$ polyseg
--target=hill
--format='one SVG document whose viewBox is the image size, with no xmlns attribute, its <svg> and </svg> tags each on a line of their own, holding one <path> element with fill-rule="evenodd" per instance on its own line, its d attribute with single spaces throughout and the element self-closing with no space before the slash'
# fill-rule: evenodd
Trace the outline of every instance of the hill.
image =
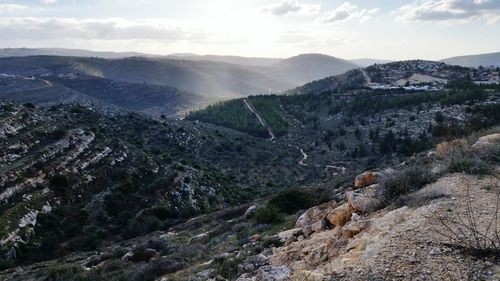
<svg viewBox="0 0 500 281">
<path fill-rule="evenodd" d="M 13 57 L 36 56 L 61 56 L 84 57 L 96 57 L 112 59 L 115 58 L 120 58 L 141 56 L 143 57 L 148 56 L 152 56 L 143 53 L 133 52 L 115 52 L 93 51 L 78 49 L 51 48 L 50 48 L 5 48 L 0 50 L 0 57 Z"/>
<path fill-rule="evenodd" d="M 161 115 L 169 117 L 177 117 L 190 110 L 207 104 L 211 101 L 206 98 L 182 91 L 172 87 L 122 82 L 91 76 L 70 75 L 66 76 L 56 76 L 40 78 L 28 78 L 24 76 L 0 76 L 0 97 L 5 99 L 22 103 L 33 103 L 39 105 L 48 106 L 60 104 L 84 104 L 116 111 L 117 110 L 136 111 L 150 114 L 157 117 Z"/>
<path fill-rule="evenodd" d="M 356 59 L 348 60 L 351 62 L 357 65 L 362 67 L 366 67 L 370 66 L 374 64 L 384 64 L 389 63 L 394 61 L 390 60 L 373 59 L 369 58 L 363 58 L 361 59 Z"/>
<path fill-rule="evenodd" d="M 346 72 L 349 70 L 358 68 L 358 66 L 348 61 L 330 56 L 319 54 L 305 54 L 282 60 L 261 71 L 267 74 L 278 79 L 283 80 L 295 85 L 302 85 L 308 82 L 331 76 L 338 75 Z"/>
<path fill-rule="evenodd" d="M 451 65 L 458 65 L 466 67 L 474 67 L 483 66 L 487 67 L 491 66 L 500 67 L 500 52 L 495 53 L 491 53 L 474 55 L 460 56 L 445 59 L 441 60 L 441 61 Z"/>
</svg>

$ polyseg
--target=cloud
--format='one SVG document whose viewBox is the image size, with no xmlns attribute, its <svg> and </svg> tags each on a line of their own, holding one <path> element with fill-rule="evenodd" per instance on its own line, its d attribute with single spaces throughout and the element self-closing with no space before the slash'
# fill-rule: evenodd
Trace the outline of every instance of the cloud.
<svg viewBox="0 0 500 281">
<path fill-rule="evenodd" d="M 324 15 L 321 22 L 328 23 L 340 22 L 354 19 L 358 19 L 361 24 L 371 19 L 371 17 L 379 11 L 379 9 L 370 9 L 372 10 L 364 9 L 359 9 L 358 6 L 354 5 L 349 2 L 345 2 L 336 9 Z"/>
<path fill-rule="evenodd" d="M 456 21 L 463 22 L 471 20 L 484 19 L 490 22 L 498 22 L 500 10 L 500 1 L 496 0 L 418 0 L 402 7 L 397 12 L 397 20 L 406 22 L 423 21 Z"/>
<path fill-rule="evenodd" d="M 15 4 L 0 4 L 0 14 L 10 13 L 23 11 L 28 9 L 28 6 L 21 5 Z"/>
<path fill-rule="evenodd" d="M 317 14 L 322 6 L 320 5 L 314 5 L 302 4 L 297 0 L 284 0 L 280 2 L 267 7 L 263 9 L 263 12 L 277 16 L 282 16 L 287 15 L 292 13 L 307 14 Z"/>
<path fill-rule="evenodd" d="M 199 37 L 203 37 L 204 33 L 197 30 L 191 30 L 181 27 L 158 22 L 144 21 L 131 21 L 120 19 L 85 19 L 63 18 L 46 18 L 24 17 L 5 17 L 0 19 L 0 34 L 2 34 L 2 39 L 21 40 L 40 40 L 70 38 L 92 40 L 92 39 L 105 40 L 156 40 L 175 41 L 195 39 Z"/>
<path fill-rule="evenodd" d="M 50 4 L 54 4 L 59 2 L 59 0 L 41 0 L 39 1 L 43 4 L 49 5 Z"/>
</svg>

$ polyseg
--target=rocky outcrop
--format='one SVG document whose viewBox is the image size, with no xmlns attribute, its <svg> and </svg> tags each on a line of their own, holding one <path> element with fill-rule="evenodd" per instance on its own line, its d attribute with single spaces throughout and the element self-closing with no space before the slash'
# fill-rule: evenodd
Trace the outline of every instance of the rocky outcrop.
<svg viewBox="0 0 500 281">
<path fill-rule="evenodd" d="M 336 208 L 330 213 L 327 215 L 326 220 L 332 225 L 337 226 L 335 227 L 340 227 L 344 225 L 349 221 L 351 220 L 352 215 L 355 211 L 352 206 L 348 203 L 344 203 L 344 204 Z"/>
<path fill-rule="evenodd" d="M 302 227 L 303 232 L 305 237 L 309 237 L 312 233 L 321 231 L 326 227 L 326 223 L 325 219 L 327 215 L 331 212 L 337 207 L 337 203 L 334 201 L 330 201 L 332 202 L 325 203 L 321 205 L 313 207 L 309 209 L 297 220 L 296 227 Z"/>
<path fill-rule="evenodd" d="M 477 142 L 472 145 L 472 148 L 476 150 L 480 150 L 496 144 L 500 144 L 500 133 L 495 133 L 497 134 L 492 134 L 485 136 L 479 138 Z"/>
<path fill-rule="evenodd" d="M 380 174 L 381 173 L 368 171 L 356 176 L 354 184 L 355 189 L 356 188 L 360 188 L 364 187 L 369 186 L 375 183 L 375 182 L 380 175 Z"/>
<path fill-rule="evenodd" d="M 384 201 L 384 187 L 380 184 L 375 184 L 356 191 L 350 191 L 346 192 L 346 197 L 350 206 L 357 211 L 364 213 L 372 212 L 379 208 L 383 207 Z"/>
</svg>

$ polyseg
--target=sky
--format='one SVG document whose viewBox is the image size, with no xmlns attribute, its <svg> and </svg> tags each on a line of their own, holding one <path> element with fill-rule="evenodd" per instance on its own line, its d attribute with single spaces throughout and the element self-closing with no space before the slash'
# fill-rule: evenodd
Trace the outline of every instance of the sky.
<svg viewBox="0 0 500 281">
<path fill-rule="evenodd" d="M 326 0 L 113 0 L 0 0 L 0 47 L 28 47 L 32 48 L 49 47 L 74 48 L 102 51 L 134 51 L 155 54 L 188 53 L 264 57 L 289 57 L 303 53 L 323 53 L 346 59 L 365 58 L 389 59 L 394 60 L 418 58 L 436 60 L 459 55 L 500 52 L 500 0 L 352 0 L 348 1 Z"/>
</svg>

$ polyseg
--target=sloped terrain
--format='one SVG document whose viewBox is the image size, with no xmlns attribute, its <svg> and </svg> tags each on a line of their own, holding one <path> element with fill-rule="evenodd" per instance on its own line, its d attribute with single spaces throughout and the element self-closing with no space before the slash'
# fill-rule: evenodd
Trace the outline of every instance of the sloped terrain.
<svg viewBox="0 0 500 281">
<path fill-rule="evenodd" d="M 315 172 L 303 169 L 297 164 L 301 154 L 285 146 L 278 146 L 259 139 L 221 128 L 187 122 L 157 121 L 131 113 L 105 113 L 92 108 L 80 106 L 56 106 L 45 109 L 36 109 L 30 103 L 23 106 L 2 102 L 0 134 L 1 148 L 1 211 L 0 220 L 3 226 L 1 234 L 2 267 L 63 256 L 74 251 L 94 249 L 101 244 L 141 235 L 169 227 L 196 214 L 206 213 L 248 201 L 298 183 L 321 180 Z"/>
</svg>

